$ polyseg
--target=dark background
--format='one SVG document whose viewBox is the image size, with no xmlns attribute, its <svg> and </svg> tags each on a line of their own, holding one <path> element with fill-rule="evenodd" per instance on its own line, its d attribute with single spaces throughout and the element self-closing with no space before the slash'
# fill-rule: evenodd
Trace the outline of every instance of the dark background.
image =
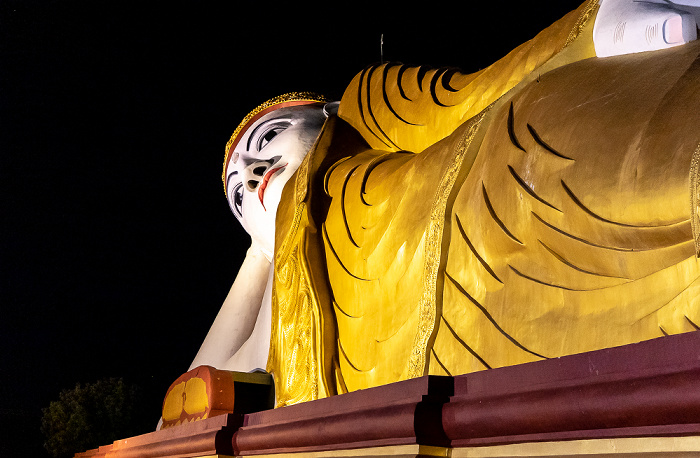
<svg viewBox="0 0 700 458">
<path fill-rule="evenodd" d="M 105 377 L 124 377 L 149 393 L 143 412 L 156 427 L 163 395 L 172 381 L 186 371 L 232 283 L 249 240 L 228 210 L 220 179 L 225 142 L 242 117 L 265 99 L 291 91 L 316 91 L 338 99 L 354 74 L 380 60 L 380 36 L 384 33 L 384 60 L 413 64 L 457 67 L 468 73 L 483 68 L 579 5 L 579 1 L 416 4 L 385 13 L 335 1 L 313 9 L 294 5 L 285 10 L 265 2 L 141 1 L 0 1 L 0 455 L 43 456 L 43 439 L 39 431 L 41 411 L 63 389 Z"/>
</svg>

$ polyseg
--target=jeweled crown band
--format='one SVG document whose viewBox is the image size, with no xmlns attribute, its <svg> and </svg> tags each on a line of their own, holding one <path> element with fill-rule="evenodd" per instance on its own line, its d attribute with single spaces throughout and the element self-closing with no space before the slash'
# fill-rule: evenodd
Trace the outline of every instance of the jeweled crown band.
<svg viewBox="0 0 700 458">
<path fill-rule="evenodd" d="M 228 164 L 232 156 L 232 153 L 238 142 L 250 125 L 251 125 L 259 118 L 270 112 L 281 108 L 304 105 L 315 104 L 324 104 L 332 101 L 323 95 L 310 92 L 292 92 L 275 97 L 263 103 L 250 112 L 241 122 L 234 131 L 226 145 L 224 163 L 223 162 L 222 180 L 226 195 L 226 172 Z"/>
</svg>

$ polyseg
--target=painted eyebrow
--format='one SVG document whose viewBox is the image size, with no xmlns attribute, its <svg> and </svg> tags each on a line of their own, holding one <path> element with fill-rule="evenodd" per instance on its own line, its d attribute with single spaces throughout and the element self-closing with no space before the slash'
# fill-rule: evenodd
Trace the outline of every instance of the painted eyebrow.
<svg viewBox="0 0 700 458">
<path fill-rule="evenodd" d="M 229 185 L 232 177 L 235 175 L 238 175 L 238 171 L 235 171 L 234 169 L 234 171 L 230 173 L 227 176 L 226 185 L 227 189 Z"/>
<path fill-rule="evenodd" d="M 264 127 L 268 126 L 269 124 L 282 123 L 286 123 L 290 122 L 290 118 L 274 118 L 264 122 L 255 127 L 249 136 L 247 140 L 246 150 L 250 152 L 250 148 L 252 140 L 256 135 L 257 132 Z"/>
</svg>

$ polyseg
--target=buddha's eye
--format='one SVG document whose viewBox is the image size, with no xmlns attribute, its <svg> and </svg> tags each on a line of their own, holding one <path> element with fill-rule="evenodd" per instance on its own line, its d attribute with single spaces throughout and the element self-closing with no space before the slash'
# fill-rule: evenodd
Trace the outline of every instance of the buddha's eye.
<svg viewBox="0 0 700 458">
<path fill-rule="evenodd" d="M 276 123 L 270 127 L 260 134 L 257 141 L 257 151 L 263 150 L 275 137 L 288 128 L 290 124 L 286 122 L 282 123 Z"/>
<path fill-rule="evenodd" d="M 232 204 L 232 210 L 234 211 L 234 215 L 238 217 L 238 218 L 242 218 L 243 189 L 243 183 L 237 183 L 233 190 L 231 198 Z"/>
</svg>

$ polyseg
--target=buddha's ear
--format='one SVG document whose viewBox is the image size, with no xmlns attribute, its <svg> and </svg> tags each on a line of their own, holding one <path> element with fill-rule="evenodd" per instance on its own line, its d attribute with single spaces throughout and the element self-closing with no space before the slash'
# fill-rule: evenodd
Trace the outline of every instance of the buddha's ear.
<svg viewBox="0 0 700 458">
<path fill-rule="evenodd" d="M 324 116 L 329 117 L 337 114 L 340 102 L 341 101 L 333 101 L 335 102 L 330 102 L 325 104 L 323 108 Z"/>
</svg>

